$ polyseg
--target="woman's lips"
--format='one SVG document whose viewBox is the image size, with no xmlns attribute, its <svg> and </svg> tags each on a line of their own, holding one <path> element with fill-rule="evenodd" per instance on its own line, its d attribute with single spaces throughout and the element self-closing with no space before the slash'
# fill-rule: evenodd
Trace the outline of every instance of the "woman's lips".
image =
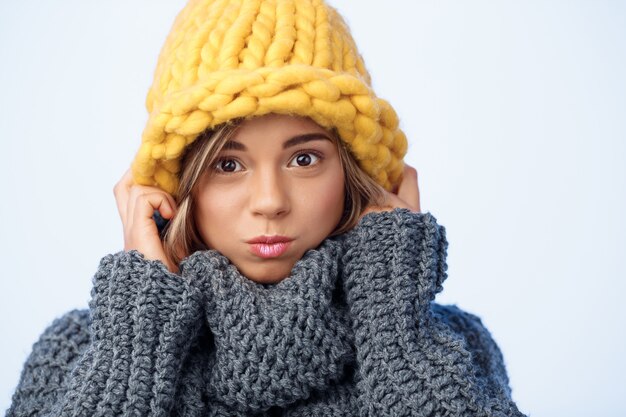
<svg viewBox="0 0 626 417">
<path fill-rule="evenodd" d="M 288 248 L 291 242 L 295 239 L 287 236 L 277 235 L 267 236 L 269 235 L 263 235 L 248 240 L 247 243 L 250 244 L 251 252 L 255 255 L 262 258 L 273 258 L 281 256 Z"/>
<path fill-rule="evenodd" d="M 288 248 L 292 241 L 286 241 L 288 242 L 266 243 L 254 243 L 250 244 L 252 253 L 260 257 L 265 258 L 272 258 L 277 257 L 283 254 Z"/>
</svg>

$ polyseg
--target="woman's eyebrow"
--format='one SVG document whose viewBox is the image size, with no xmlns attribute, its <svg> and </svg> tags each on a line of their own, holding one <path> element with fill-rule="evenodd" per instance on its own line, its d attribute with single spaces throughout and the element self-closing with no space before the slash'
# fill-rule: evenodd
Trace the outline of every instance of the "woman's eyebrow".
<svg viewBox="0 0 626 417">
<path fill-rule="evenodd" d="M 311 133 L 309 134 L 299 135 L 291 138 L 283 143 L 283 149 L 285 149 L 304 143 L 315 140 L 327 140 L 332 142 L 330 138 L 326 135 L 321 133 Z M 246 151 L 247 149 L 245 145 L 239 142 L 232 140 L 230 140 L 224 144 L 223 150 L 233 150 Z"/>
<path fill-rule="evenodd" d="M 332 142 L 330 138 L 326 135 L 321 133 L 312 133 L 308 134 L 300 135 L 292 138 L 283 143 L 283 149 L 287 149 L 287 148 L 295 146 L 299 144 L 304 143 L 315 140 L 327 140 Z"/>
</svg>

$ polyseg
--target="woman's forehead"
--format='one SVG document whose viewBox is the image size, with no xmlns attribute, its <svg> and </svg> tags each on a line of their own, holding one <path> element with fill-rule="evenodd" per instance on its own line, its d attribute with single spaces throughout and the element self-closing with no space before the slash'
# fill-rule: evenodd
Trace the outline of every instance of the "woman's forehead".
<svg viewBox="0 0 626 417">
<path fill-rule="evenodd" d="M 227 143 L 224 149 L 245 150 L 250 146 L 262 144 L 273 143 L 285 148 L 316 139 L 326 139 L 331 140 L 331 134 L 325 129 L 307 117 L 277 114 L 269 114 L 262 116 L 253 118 L 242 121 Z"/>
</svg>

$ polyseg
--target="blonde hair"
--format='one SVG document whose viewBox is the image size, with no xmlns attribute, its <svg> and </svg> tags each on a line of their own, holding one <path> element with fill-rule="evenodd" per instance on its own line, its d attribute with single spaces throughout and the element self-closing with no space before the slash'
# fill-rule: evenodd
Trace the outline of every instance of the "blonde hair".
<svg viewBox="0 0 626 417">
<path fill-rule="evenodd" d="M 194 252 L 208 249 L 198 233 L 194 218 L 194 212 L 196 193 L 201 177 L 207 168 L 217 162 L 218 155 L 234 133 L 243 119 L 234 119 L 213 129 L 208 129 L 203 132 L 186 148 L 181 160 L 182 169 L 179 175 L 179 182 L 176 195 L 178 211 L 174 217 L 167 225 L 164 231 L 164 248 L 166 255 L 172 263 L 178 266 L 180 261 Z M 338 133 L 333 129 L 329 133 L 337 148 L 345 177 L 345 190 L 344 211 L 338 225 L 329 236 L 339 235 L 353 228 L 358 222 L 361 214 L 368 205 L 382 205 L 384 201 L 384 195 L 381 186 L 361 169 L 349 150 L 346 143 L 339 139 Z"/>
</svg>

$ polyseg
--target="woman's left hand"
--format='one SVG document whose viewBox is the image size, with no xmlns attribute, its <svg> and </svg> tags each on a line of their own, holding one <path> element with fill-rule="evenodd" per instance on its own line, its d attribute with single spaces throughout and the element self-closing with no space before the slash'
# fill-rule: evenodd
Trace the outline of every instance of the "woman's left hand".
<svg viewBox="0 0 626 417">
<path fill-rule="evenodd" d="M 396 208 L 405 208 L 417 213 L 421 212 L 417 170 L 405 163 L 402 180 L 398 187 L 397 191 L 393 193 L 383 189 L 385 197 L 385 201 L 383 206 L 368 206 L 363 212 L 360 217 L 361 218 L 365 215 L 372 212 L 379 212 L 390 211 Z"/>
</svg>

